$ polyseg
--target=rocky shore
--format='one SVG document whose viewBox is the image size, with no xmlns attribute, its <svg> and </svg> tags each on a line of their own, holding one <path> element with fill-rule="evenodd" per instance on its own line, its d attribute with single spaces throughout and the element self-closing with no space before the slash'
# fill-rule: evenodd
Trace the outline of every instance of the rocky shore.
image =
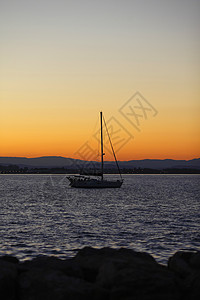
<svg viewBox="0 0 200 300">
<path fill-rule="evenodd" d="M 41 256 L 25 262 L 19 262 L 17 258 L 10 256 L 4 256 L 0 257 L 0 299 L 5 300 L 81 300 L 87 299 L 104 300 L 180 300 L 195 300 L 200 299 L 200 251 L 187 252 L 183 251 L 176 252 L 168 261 L 168 266 L 164 266 L 156 262 L 154 258 L 149 254 L 122 248 L 118 250 L 109 248 L 97 249 L 86 247 L 80 250 L 74 258 L 63 260 L 53 257 Z"/>
</svg>

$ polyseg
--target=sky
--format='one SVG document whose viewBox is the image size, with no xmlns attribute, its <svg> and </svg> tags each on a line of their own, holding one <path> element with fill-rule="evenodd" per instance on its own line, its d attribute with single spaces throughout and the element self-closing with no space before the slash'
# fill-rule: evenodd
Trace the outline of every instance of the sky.
<svg viewBox="0 0 200 300">
<path fill-rule="evenodd" d="M 200 0 L 173 0 L 166 1 L 148 0 L 126 0 L 78 1 L 56 0 L 25 1 L 1 0 L 0 7 L 0 156 L 36 157 L 49 155 L 88 159 L 98 155 L 98 144 L 99 112 L 102 110 L 107 121 L 109 131 L 119 160 L 154 158 L 189 159 L 200 157 L 200 100 L 200 42 L 199 38 L 200 18 Z M 105 136 L 105 159 L 111 159 Z"/>
</svg>

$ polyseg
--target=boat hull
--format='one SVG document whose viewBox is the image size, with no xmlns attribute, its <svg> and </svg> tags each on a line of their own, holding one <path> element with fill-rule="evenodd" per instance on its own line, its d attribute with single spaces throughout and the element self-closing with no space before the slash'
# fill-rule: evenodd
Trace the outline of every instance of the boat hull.
<svg viewBox="0 0 200 300">
<path fill-rule="evenodd" d="M 68 176 L 68 178 L 70 182 L 70 186 L 76 188 L 92 188 L 92 189 L 96 188 L 100 189 L 101 188 L 120 188 L 123 182 L 123 181 L 118 180 L 114 181 L 105 180 L 87 179 L 86 180 L 82 179 L 81 180 L 76 178 L 69 178 Z"/>
</svg>

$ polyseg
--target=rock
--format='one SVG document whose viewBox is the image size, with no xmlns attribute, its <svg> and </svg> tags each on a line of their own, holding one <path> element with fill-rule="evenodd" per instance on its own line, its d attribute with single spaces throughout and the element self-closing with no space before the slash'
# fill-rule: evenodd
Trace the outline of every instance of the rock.
<svg viewBox="0 0 200 300">
<path fill-rule="evenodd" d="M 180 300 L 181 293 L 176 283 L 176 279 L 174 278 L 173 274 L 157 272 L 153 273 L 145 274 L 140 274 L 136 277 L 135 271 L 131 270 L 124 270 L 119 272 L 115 279 L 114 284 L 111 290 L 111 299 L 122 300 L 132 298 L 132 299 L 145 300 L 149 299 L 160 300 L 160 299 L 164 300 Z"/>
<path fill-rule="evenodd" d="M 199 300 L 200 298 L 200 271 L 195 271 L 187 277 L 185 281 L 185 285 L 187 288 L 185 295 L 187 295 L 186 299 L 195 300 Z"/>
<path fill-rule="evenodd" d="M 71 259 L 62 260 L 53 256 L 47 257 L 49 256 L 40 256 L 35 258 L 30 261 L 27 261 L 20 265 L 26 270 L 29 269 L 33 269 L 33 268 L 46 270 L 50 269 L 54 270 L 61 271 L 66 275 L 81 278 L 84 276 L 80 267 L 76 262 Z"/>
<path fill-rule="evenodd" d="M 200 251 L 196 251 L 198 252 L 193 253 L 190 258 L 189 263 L 192 268 L 196 269 L 200 269 Z"/>
<path fill-rule="evenodd" d="M 41 256 L 29 261 L 21 263 L 15 258 L 11 256 L 6 256 L 0 257 L 0 298 L 4 300 L 41 300 L 45 299 L 52 300 L 77 300 L 81 299 L 94 300 L 161 300 L 195 300 L 200 299 L 200 252 L 190 251 L 179 251 L 169 258 L 168 267 L 158 264 L 152 256 L 146 253 L 138 252 L 128 249 L 115 249 L 107 248 L 97 249 L 85 247 L 73 258 L 64 260 L 54 257 Z"/>
<path fill-rule="evenodd" d="M 190 266 L 192 269 L 192 274 L 190 274 L 186 280 L 186 284 L 189 288 L 189 292 L 190 298 L 191 300 L 195 300 L 200 299 L 200 251 L 197 252 L 192 254 L 189 261 L 190 265 Z"/>
<path fill-rule="evenodd" d="M 119 249 L 119 250 L 107 248 L 99 249 L 93 249 L 88 247 L 83 249 L 76 255 L 75 259 L 80 265 L 83 270 L 85 276 L 85 280 L 92 282 L 94 282 L 101 287 L 108 290 L 110 295 L 110 299 L 118 299 L 122 300 L 127 299 L 140 299 L 138 300 L 147 299 L 164 299 L 168 300 L 175 299 L 180 299 L 180 292 L 176 275 L 165 267 L 158 264 L 150 254 L 137 252 L 127 249 Z"/>
<path fill-rule="evenodd" d="M 10 262 L 5 260 L 6 259 L 0 259 L 0 298 L 4 300 L 12 300 L 17 299 L 17 275 L 18 273 L 16 264 Z"/>
<path fill-rule="evenodd" d="M 177 251 L 170 259 L 169 257 L 168 265 L 169 269 L 177 273 L 182 280 L 183 299 L 188 300 L 188 299 L 193 300 L 195 300 L 200 299 L 200 252 L 198 251 L 194 252 L 188 251 Z"/>
<path fill-rule="evenodd" d="M 173 256 L 169 258 L 168 263 L 168 268 L 173 271 L 177 273 L 179 276 L 184 278 L 189 275 L 192 271 L 191 267 L 189 262 L 193 254 L 193 252 L 177 251 Z"/>
<path fill-rule="evenodd" d="M 114 258 L 110 260 L 110 262 L 105 264 L 100 267 L 99 273 L 97 277 L 97 283 L 101 286 L 110 290 L 111 299 L 139 299 L 137 300 L 148 299 L 180 299 L 180 292 L 178 284 L 175 275 L 164 267 L 157 264 L 153 262 L 147 264 L 144 260 L 142 264 L 141 259 L 133 261 L 129 261 L 125 258 L 123 262 Z"/>
<path fill-rule="evenodd" d="M 82 270 L 84 275 L 84 279 L 87 281 L 91 282 L 95 282 L 98 272 L 103 260 L 106 258 L 111 257 L 114 252 L 113 249 L 108 248 L 96 249 L 89 247 L 85 247 L 78 252 L 74 259 L 75 262 L 78 263 Z"/>
<path fill-rule="evenodd" d="M 106 294 L 104 290 L 94 286 L 93 284 L 87 282 L 82 279 L 73 277 L 66 276 L 63 272 L 51 269 L 47 270 L 42 269 L 39 271 L 35 268 L 27 272 L 21 274 L 19 279 L 20 297 L 21 300 L 42 300 L 46 299 L 51 300 L 70 300 L 99 299 L 103 299 Z"/>
<path fill-rule="evenodd" d="M 19 262 L 19 261 L 16 257 L 9 255 L 3 255 L 5 256 L 1 256 L 0 259 L 1 260 L 16 264 L 20 263 Z"/>
<path fill-rule="evenodd" d="M 104 248 L 100 249 L 95 249 L 90 247 L 86 247 L 81 250 L 78 253 L 74 259 L 80 266 L 82 268 L 84 275 L 84 279 L 90 282 L 95 282 L 97 276 L 100 268 L 105 262 L 109 262 L 110 259 L 115 259 L 124 261 L 125 260 L 129 262 L 132 261 L 137 260 L 143 262 L 156 264 L 156 262 L 152 256 L 146 253 L 138 252 L 136 252 L 132 250 L 123 248 L 119 249 Z"/>
</svg>

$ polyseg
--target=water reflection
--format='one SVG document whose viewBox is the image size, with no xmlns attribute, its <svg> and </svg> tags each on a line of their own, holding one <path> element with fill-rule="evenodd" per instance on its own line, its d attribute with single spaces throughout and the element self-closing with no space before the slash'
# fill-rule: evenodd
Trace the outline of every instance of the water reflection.
<svg viewBox="0 0 200 300">
<path fill-rule="evenodd" d="M 124 184 L 120 189 L 88 190 L 78 190 L 69 187 L 67 182 L 62 175 L 1 175 L 0 186 L 0 215 L 1 253 L 14 255 L 23 260 L 40 254 L 53 255 L 63 258 L 73 256 L 76 251 L 84 246 L 102 247 L 106 246 L 115 247 L 126 247 L 140 251 L 147 251 L 161 262 L 165 262 L 168 257 L 175 251 L 182 248 L 195 248 L 200 246 L 200 215 L 199 210 L 200 175 L 126 175 Z"/>
</svg>

